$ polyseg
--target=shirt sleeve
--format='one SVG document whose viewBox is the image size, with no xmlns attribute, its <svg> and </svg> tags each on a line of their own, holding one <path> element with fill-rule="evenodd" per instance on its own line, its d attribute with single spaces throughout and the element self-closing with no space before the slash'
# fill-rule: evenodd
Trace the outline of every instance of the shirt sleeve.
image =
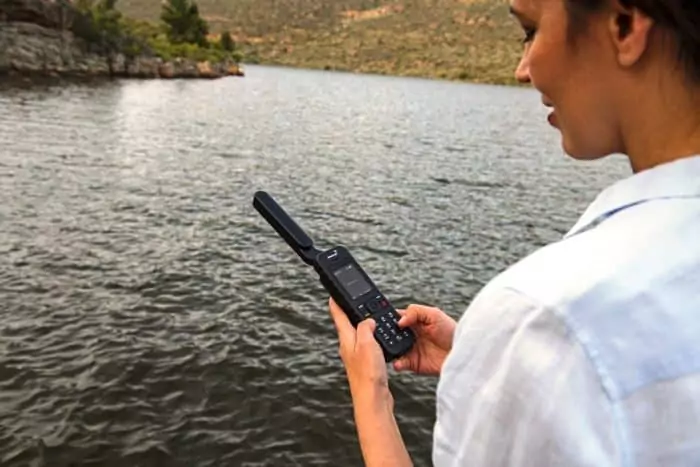
<svg viewBox="0 0 700 467">
<path fill-rule="evenodd" d="M 433 457 L 434 465 L 438 467 L 470 466 L 475 467 L 538 467 L 557 466 L 578 467 L 589 466 L 602 467 L 622 465 L 622 451 L 614 407 L 606 395 L 591 361 L 560 319 L 552 310 L 513 289 L 492 289 L 477 297 L 458 324 L 452 351 L 445 363 L 438 385 Z"/>
</svg>

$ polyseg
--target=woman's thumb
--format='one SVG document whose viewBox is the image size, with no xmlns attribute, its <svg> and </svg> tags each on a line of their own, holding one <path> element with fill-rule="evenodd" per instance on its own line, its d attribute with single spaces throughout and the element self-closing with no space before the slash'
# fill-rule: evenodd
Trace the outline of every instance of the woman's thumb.
<svg viewBox="0 0 700 467">
<path fill-rule="evenodd" d="M 406 327 L 415 325 L 419 321 L 420 313 L 419 309 L 416 306 L 412 305 L 406 309 L 399 312 L 400 318 L 398 324 L 402 327 Z"/>
<path fill-rule="evenodd" d="M 374 332 L 376 328 L 376 322 L 372 318 L 368 318 L 360 323 L 357 328 L 357 337 L 360 342 L 367 342 L 374 339 Z"/>
</svg>

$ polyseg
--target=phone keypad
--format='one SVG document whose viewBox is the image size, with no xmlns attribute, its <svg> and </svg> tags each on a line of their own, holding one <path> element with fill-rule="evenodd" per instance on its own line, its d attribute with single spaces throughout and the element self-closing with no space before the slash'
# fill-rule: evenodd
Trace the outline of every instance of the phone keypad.
<svg viewBox="0 0 700 467">
<path fill-rule="evenodd" d="M 375 334 L 390 347 L 398 346 L 402 345 L 402 341 L 410 337 L 408 329 L 401 329 L 398 325 L 398 321 L 400 317 L 386 299 L 380 295 L 372 299 L 364 305 L 369 315 L 371 314 L 377 325 Z"/>
</svg>

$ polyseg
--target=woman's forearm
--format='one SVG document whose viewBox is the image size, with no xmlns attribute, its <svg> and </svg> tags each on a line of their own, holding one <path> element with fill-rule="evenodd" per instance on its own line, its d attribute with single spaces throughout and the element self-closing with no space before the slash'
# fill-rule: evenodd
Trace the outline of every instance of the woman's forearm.
<svg viewBox="0 0 700 467">
<path fill-rule="evenodd" d="M 393 412 L 393 403 L 388 388 L 363 388 L 353 392 L 353 401 L 355 421 L 364 460 L 367 467 L 407 467 L 413 465 L 398 428 Z"/>
</svg>

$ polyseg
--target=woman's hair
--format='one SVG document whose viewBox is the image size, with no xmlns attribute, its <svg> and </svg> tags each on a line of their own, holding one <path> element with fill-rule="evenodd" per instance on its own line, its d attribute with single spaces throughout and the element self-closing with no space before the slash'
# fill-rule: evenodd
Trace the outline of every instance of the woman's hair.
<svg viewBox="0 0 700 467">
<path fill-rule="evenodd" d="M 696 84 L 700 85 L 700 0 L 619 0 L 621 4 L 627 8 L 636 8 L 654 20 L 659 27 L 668 33 L 680 62 L 684 66 L 687 76 Z M 565 0 L 572 27 L 571 32 L 575 37 L 585 25 L 587 16 L 604 8 L 610 0 Z M 625 26 L 624 18 L 620 25 L 623 30 Z"/>
</svg>

